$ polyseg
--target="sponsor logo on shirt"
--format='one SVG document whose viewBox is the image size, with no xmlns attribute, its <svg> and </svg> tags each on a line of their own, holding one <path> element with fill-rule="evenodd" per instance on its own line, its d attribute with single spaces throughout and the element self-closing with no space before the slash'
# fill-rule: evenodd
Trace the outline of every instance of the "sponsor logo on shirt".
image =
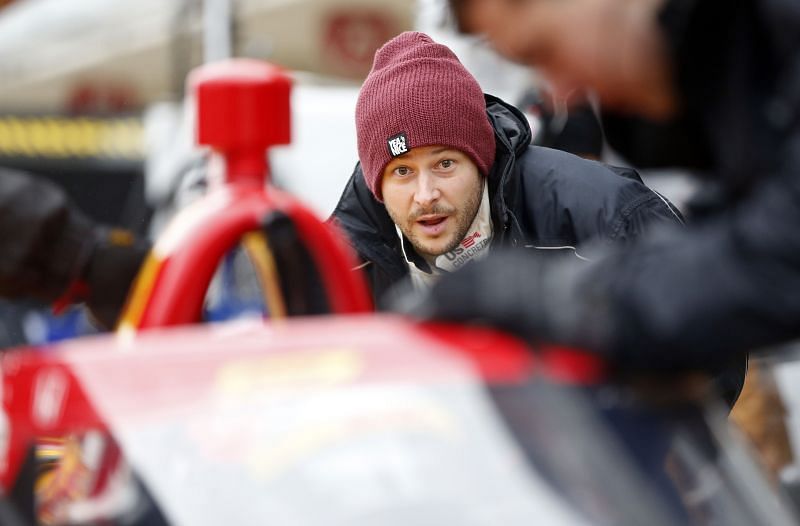
<svg viewBox="0 0 800 526">
<path fill-rule="evenodd" d="M 449 252 L 444 254 L 446 258 L 451 264 L 454 270 L 460 268 L 476 254 L 485 248 L 489 244 L 490 239 L 482 236 L 479 231 L 475 231 L 464 238 L 456 248 Z"/>
<path fill-rule="evenodd" d="M 475 239 L 481 237 L 481 233 L 477 231 L 464 238 L 460 244 L 465 250 L 471 247 L 475 244 Z"/>
</svg>

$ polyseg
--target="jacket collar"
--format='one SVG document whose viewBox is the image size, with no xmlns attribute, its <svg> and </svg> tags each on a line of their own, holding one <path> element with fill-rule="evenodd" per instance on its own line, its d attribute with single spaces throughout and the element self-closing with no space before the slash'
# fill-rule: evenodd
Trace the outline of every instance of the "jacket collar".
<svg viewBox="0 0 800 526">
<path fill-rule="evenodd" d="M 497 238 L 501 242 L 508 236 L 510 229 L 520 229 L 513 211 L 521 208 L 522 193 L 520 189 L 521 179 L 514 176 L 516 161 L 528 148 L 532 140 L 532 133 L 527 120 L 521 111 L 498 98 L 487 94 L 485 96 L 487 104 L 487 113 L 495 131 L 496 151 L 495 162 L 488 177 L 492 217 Z"/>
</svg>

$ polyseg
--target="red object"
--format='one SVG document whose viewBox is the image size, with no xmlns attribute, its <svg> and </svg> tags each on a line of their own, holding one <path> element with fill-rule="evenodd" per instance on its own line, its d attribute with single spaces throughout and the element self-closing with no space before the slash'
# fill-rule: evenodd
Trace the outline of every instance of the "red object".
<svg viewBox="0 0 800 526">
<path fill-rule="evenodd" d="M 93 405 L 89 402 L 70 368 L 64 363 L 47 354 L 37 352 L 9 351 L 0 356 L 3 410 L 9 421 L 3 424 L 10 425 L 4 446 L 6 450 L 0 451 L 2 458 L 0 476 L 3 490 L 8 491 L 13 485 L 29 448 L 37 437 L 61 436 L 93 430 L 106 431 L 105 423 L 99 418 Z"/>
<path fill-rule="evenodd" d="M 459 353 L 468 357 L 480 373 L 482 379 L 490 383 L 512 383 L 525 381 L 531 377 L 538 362 L 538 358 L 524 342 L 506 333 L 481 327 L 436 323 L 422 325 L 423 332 L 445 343 L 459 349 Z"/>
<path fill-rule="evenodd" d="M 357 265 L 355 258 L 333 229 L 323 223 L 294 198 L 268 186 L 267 148 L 290 141 L 290 80 L 278 67 L 252 60 L 237 59 L 203 66 L 190 74 L 189 85 L 194 91 L 197 104 L 197 141 L 210 147 L 225 160 L 225 180 L 223 185 L 214 188 L 200 201 L 181 212 L 156 244 L 138 279 L 122 321 L 123 326 L 131 328 L 148 328 L 198 322 L 200 318 L 206 291 L 222 257 L 238 243 L 246 233 L 260 230 L 265 219 L 273 212 L 282 212 L 292 221 L 320 271 L 333 313 L 367 312 L 372 309 L 371 298 L 362 274 L 350 270 Z"/>
<path fill-rule="evenodd" d="M 123 320 L 134 328 L 148 328 L 192 323 L 200 320 L 203 302 L 208 286 L 223 255 L 233 248 L 245 233 L 259 229 L 263 218 L 273 211 L 283 212 L 292 220 L 320 270 L 332 310 L 336 313 L 369 312 L 372 308 L 371 298 L 362 274 L 350 270 L 357 264 L 331 227 L 321 222 L 306 208 L 290 196 L 273 189 L 268 191 L 244 185 L 230 185 L 216 190 L 180 214 L 154 247 L 153 254 L 158 260 L 158 266 L 152 279 L 140 275 L 140 281 L 147 284 L 147 296 L 139 306 L 135 291 Z M 147 264 L 142 273 L 148 273 Z"/>
<path fill-rule="evenodd" d="M 546 345 L 539 349 L 538 355 L 542 367 L 542 371 L 549 380 L 563 384 L 584 386 L 600 384 L 608 379 L 608 372 L 605 362 L 598 356 L 577 349 L 553 345 Z"/>
<path fill-rule="evenodd" d="M 62 296 L 55 300 L 52 305 L 52 311 L 54 315 L 59 315 L 65 312 L 68 307 L 74 304 L 85 300 L 89 294 L 89 287 L 87 283 L 82 280 L 74 280 L 68 287 Z"/>
<path fill-rule="evenodd" d="M 566 385 L 581 386 L 596 385 L 608 380 L 608 372 L 605 362 L 597 356 L 578 349 L 553 345 L 543 345 L 532 350 L 526 343 L 510 334 L 480 327 L 439 323 L 423 325 L 423 329 L 431 335 L 458 348 L 460 353 L 470 357 L 481 372 L 481 377 L 489 382 L 519 382 L 531 377 L 534 371 L 550 382 Z"/>
<path fill-rule="evenodd" d="M 7 449 L 0 446 L 0 489 L 8 491 L 18 477 L 27 449 L 39 436 L 61 436 L 93 430 L 109 433 L 175 417 L 181 408 L 205 402 L 212 408 L 221 396 L 242 397 L 241 403 L 247 403 L 255 393 L 289 387 L 326 388 L 371 383 L 429 385 L 460 383 L 481 385 L 524 382 L 533 376 L 536 359 L 519 340 L 490 329 L 439 324 L 420 325 L 397 316 L 371 314 L 363 316 L 337 316 L 291 319 L 279 324 L 244 323 L 235 327 L 204 325 L 142 332 L 132 339 L 104 336 L 60 343 L 44 349 L 8 351 L 0 357 L 3 408 L 9 420 Z"/>
<path fill-rule="evenodd" d="M 273 145 L 290 144 L 290 100 L 291 80 L 279 67 L 258 61 L 246 59 L 236 59 L 201 66 L 191 73 L 188 82 L 196 97 L 197 111 L 197 144 L 211 147 L 222 155 L 226 162 L 226 181 L 233 182 L 249 179 L 254 182 L 263 183 L 267 173 L 265 150 Z"/>
</svg>

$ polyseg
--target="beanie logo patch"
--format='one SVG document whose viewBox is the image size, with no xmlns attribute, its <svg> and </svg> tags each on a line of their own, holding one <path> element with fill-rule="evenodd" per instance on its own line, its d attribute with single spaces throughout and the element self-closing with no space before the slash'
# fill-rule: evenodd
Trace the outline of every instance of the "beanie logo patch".
<svg viewBox="0 0 800 526">
<path fill-rule="evenodd" d="M 394 158 L 409 152 L 407 136 L 406 134 L 402 132 L 388 138 L 387 143 L 390 155 Z"/>
</svg>

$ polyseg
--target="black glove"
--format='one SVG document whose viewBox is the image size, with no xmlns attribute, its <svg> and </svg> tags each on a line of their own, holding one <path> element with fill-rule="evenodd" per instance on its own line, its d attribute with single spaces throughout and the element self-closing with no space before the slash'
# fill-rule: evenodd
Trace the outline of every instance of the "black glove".
<svg viewBox="0 0 800 526">
<path fill-rule="evenodd" d="M 2 170 L 0 174 L 0 296 L 12 299 L 32 298 L 51 303 L 71 293 L 69 300 L 76 302 L 85 300 L 97 319 L 107 327 L 113 326 L 132 282 L 148 248 L 146 243 L 138 242 L 127 232 L 99 227 L 93 223 L 72 205 L 63 190 L 49 182 L 21 172 Z M 73 285 L 82 281 L 89 287 L 87 291 Z"/>
<path fill-rule="evenodd" d="M 616 259 L 599 257 L 589 264 L 571 257 L 551 259 L 540 258 L 531 253 L 517 250 L 513 252 L 495 253 L 482 261 L 470 264 L 455 273 L 445 275 L 427 292 L 414 292 L 407 288 L 390 299 L 394 309 L 418 318 L 485 324 L 511 332 L 533 343 L 549 343 L 564 344 L 599 354 L 611 361 L 616 371 L 672 373 L 698 369 L 715 374 L 716 386 L 730 406 L 734 403 L 742 386 L 747 365 L 746 356 L 735 354 L 712 361 L 702 357 L 695 359 L 692 355 L 656 356 L 648 348 L 620 336 L 633 321 L 624 316 L 621 309 L 610 299 L 615 275 L 619 275 Z M 631 342 L 626 346 L 620 346 L 620 340 Z M 605 275 L 606 280 L 599 280 L 597 275 Z"/>
<path fill-rule="evenodd" d="M 92 252 L 81 277 L 88 286 L 88 293 L 84 299 L 92 315 L 106 328 L 114 327 L 123 307 L 130 288 L 151 246 L 147 241 L 136 239 L 129 231 L 99 227 L 94 229 L 94 243 Z"/>
<path fill-rule="evenodd" d="M 94 242 L 91 222 L 72 207 L 63 191 L 48 181 L 35 178 L 23 173 L 4 170 L 0 173 L 0 295 L 9 298 L 33 298 L 50 302 L 62 295 L 87 264 Z"/>
<path fill-rule="evenodd" d="M 585 286 L 583 276 L 589 265 L 571 256 L 567 258 L 539 258 L 534 254 L 520 250 L 494 253 L 484 260 L 467 265 L 459 271 L 444 275 L 429 291 L 402 294 L 392 300 L 393 309 L 420 318 L 485 324 L 511 332 L 532 342 L 558 343 L 578 346 L 586 349 L 603 350 L 608 342 L 609 332 L 608 307 L 601 295 L 593 293 L 591 286 Z"/>
</svg>

